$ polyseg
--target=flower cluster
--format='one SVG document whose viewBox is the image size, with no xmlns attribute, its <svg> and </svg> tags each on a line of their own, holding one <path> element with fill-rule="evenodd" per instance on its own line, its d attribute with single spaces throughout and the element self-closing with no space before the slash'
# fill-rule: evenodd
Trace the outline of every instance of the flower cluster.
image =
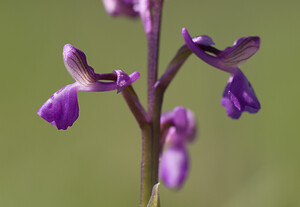
<svg viewBox="0 0 300 207">
<path fill-rule="evenodd" d="M 221 105 L 225 107 L 228 116 L 237 120 L 245 110 L 250 113 L 256 113 L 261 109 L 260 104 L 250 83 L 239 67 L 260 49 L 260 37 L 246 37 L 236 40 L 232 47 L 228 47 L 223 50 L 219 50 L 212 46 L 214 42 L 209 36 L 203 35 L 192 38 L 186 29 L 182 28 L 182 35 L 185 43 L 178 51 L 160 78 L 158 76 L 159 43 L 163 0 L 102 0 L 105 9 L 108 14 L 115 17 L 124 16 L 131 18 L 140 18 L 146 34 L 148 46 L 148 111 L 143 107 L 132 85 L 140 77 L 139 73 L 135 72 L 129 75 L 121 70 L 115 70 L 111 73 L 99 74 L 95 73 L 93 68 L 87 64 L 86 56 L 82 51 L 69 44 L 65 45 L 63 51 L 63 59 L 66 68 L 75 81 L 54 93 L 38 110 L 38 115 L 59 129 L 68 129 L 79 117 L 79 106 L 77 97 L 78 91 L 86 91 L 99 92 L 116 90 L 117 93 L 121 92 L 131 111 L 138 123 L 143 135 L 142 139 L 143 149 L 142 155 L 141 192 L 141 206 L 145 206 L 149 202 L 148 206 L 159 206 L 158 185 L 158 175 L 168 188 L 180 189 L 187 177 L 189 169 L 189 157 L 186 145 L 194 141 L 197 136 L 197 129 L 195 117 L 192 111 L 183 107 L 175 107 L 173 111 L 167 112 L 161 115 L 161 111 L 165 92 L 167 88 L 189 56 L 193 53 L 208 64 L 218 69 L 229 73 L 230 77 L 223 93 Z M 149 201 L 149 188 L 153 188 L 152 197 Z"/>
<path fill-rule="evenodd" d="M 161 116 L 161 154 L 160 163 L 159 174 L 161 178 L 164 182 L 167 187 L 172 188 L 180 188 L 184 182 L 188 173 L 189 165 L 188 153 L 185 145 L 195 140 L 197 133 L 196 122 L 195 117 L 192 111 L 184 108 L 185 107 L 176 107 L 173 111 L 165 113 Z M 165 144 L 165 149 L 163 152 L 163 147 Z"/>
<path fill-rule="evenodd" d="M 228 47 L 222 51 L 216 49 L 210 46 L 198 44 L 199 39 L 203 38 L 203 36 L 196 37 L 192 39 L 187 30 L 184 27 L 182 31 L 183 38 L 188 48 L 201 59 L 212 66 L 224 71 L 230 73 L 230 77 L 226 87 L 225 88 L 221 102 L 221 103 L 225 108 L 227 112 L 228 116 L 234 119 L 238 119 L 243 111 L 246 111 L 250 113 L 257 113 L 260 109 L 260 104 L 250 83 L 242 72 L 238 67 L 242 64 L 257 52 L 259 48 L 260 44 L 260 37 L 246 37 L 236 40 L 232 47 Z M 206 50 L 215 55 L 215 56 L 206 53 Z M 214 43 L 211 41 L 212 45 Z M 204 36 L 206 38 L 208 36 Z"/>
<path fill-rule="evenodd" d="M 131 84 L 136 81 L 139 77 L 139 73 L 135 72 L 129 75 L 120 70 L 116 70 L 110 74 L 105 74 L 105 77 L 110 77 L 109 79 L 113 79 L 111 77 L 115 77 L 116 80 L 112 82 L 104 82 L 98 81 L 104 76 L 101 74 L 96 74 L 93 69 L 93 68 L 88 65 L 85 54 L 80 50 L 69 44 L 64 46 L 63 53 L 63 58 L 65 66 L 72 77 L 75 81 L 75 83 L 66 86 L 62 88 L 55 93 L 42 105 L 38 111 L 38 115 L 47 121 L 54 125 L 59 129 L 66 129 L 74 123 L 77 119 L 79 115 L 79 108 L 78 104 L 77 95 L 78 91 L 106 91 L 117 90 L 119 93 L 125 87 Z"/>
</svg>

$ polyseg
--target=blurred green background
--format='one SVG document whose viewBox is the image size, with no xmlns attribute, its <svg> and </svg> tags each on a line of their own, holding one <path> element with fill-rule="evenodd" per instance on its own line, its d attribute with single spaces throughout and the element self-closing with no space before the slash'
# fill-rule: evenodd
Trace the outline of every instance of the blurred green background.
<svg viewBox="0 0 300 207">
<path fill-rule="evenodd" d="M 134 21 L 124 18 L 111 18 L 105 13 L 101 0 L 65 0 L 43 1 L 29 0 L 25 1 L 1 1 L 0 13 L 1 33 L 1 60 L 0 175 L 0 207 L 55 207 L 138 206 L 139 198 L 141 143 L 139 130 L 121 95 L 114 92 L 98 93 L 79 92 L 80 116 L 74 126 L 65 131 L 59 131 L 36 114 L 39 107 L 58 89 L 73 82 L 62 61 L 62 47 L 69 42 L 87 54 L 89 64 L 99 73 L 110 72 L 115 69 L 122 69 L 127 72 L 139 71 L 142 77 L 134 85 L 144 105 L 146 101 L 146 39 L 139 19 Z M 187 27 L 192 36 L 204 34 L 210 35 L 220 49 L 231 45 L 239 37 L 257 35 L 262 38 L 260 51 L 241 67 L 252 84 L 262 105 L 261 111 L 257 115 L 243 114 L 239 121 L 232 120 L 226 116 L 225 110 L 219 103 L 229 75 L 219 71 L 191 56 L 165 95 L 164 110 L 171 110 L 178 105 L 186 106 L 194 111 L 198 119 L 200 135 L 197 141 L 189 147 L 191 159 L 191 170 L 184 186 L 180 191 L 167 190 L 162 184 L 160 190 L 162 207 L 300 207 L 300 198 L 299 83 L 300 1 L 246 1 L 230 0 L 226 1 L 168 0 L 164 5 L 161 46 L 160 74 L 183 42 L 180 28 Z"/>
</svg>

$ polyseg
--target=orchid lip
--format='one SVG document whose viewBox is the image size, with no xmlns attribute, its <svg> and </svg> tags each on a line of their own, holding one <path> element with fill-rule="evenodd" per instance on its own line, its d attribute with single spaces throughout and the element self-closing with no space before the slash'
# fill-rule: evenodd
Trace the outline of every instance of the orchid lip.
<svg viewBox="0 0 300 207">
<path fill-rule="evenodd" d="M 221 105 L 225 107 L 228 116 L 234 119 L 238 119 L 241 116 L 242 112 L 246 111 L 250 113 L 257 113 L 260 109 L 260 104 L 252 87 L 250 83 L 244 74 L 238 69 L 237 69 L 234 74 L 231 75 L 223 93 L 223 96 L 221 100 Z"/>
</svg>

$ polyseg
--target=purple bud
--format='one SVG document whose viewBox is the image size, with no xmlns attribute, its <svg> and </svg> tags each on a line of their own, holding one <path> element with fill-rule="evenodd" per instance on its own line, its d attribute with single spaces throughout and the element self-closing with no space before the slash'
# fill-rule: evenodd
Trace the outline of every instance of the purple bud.
<svg viewBox="0 0 300 207">
<path fill-rule="evenodd" d="M 165 150 L 162 156 L 160 161 L 159 174 L 161 178 L 165 184 L 168 188 L 180 188 L 184 182 L 188 173 L 188 164 L 189 166 L 188 154 L 186 150 L 183 145 L 179 145 L 177 146 L 172 146 Z"/>
<path fill-rule="evenodd" d="M 165 140 L 166 144 L 169 145 L 169 144 L 173 145 L 177 143 L 181 143 L 190 142 L 194 140 L 196 138 L 197 134 L 197 125 L 195 117 L 193 112 L 190 110 L 180 106 L 179 107 L 175 107 L 173 111 L 171 112 L 164 113 L 161 118 L 161 124 L 162 128 L 165 126 L 169 126 L 169 127 L 163 135 L 162 139 Z"/>
<path fill-rule="evenodd" d="M 173 114 L 173 121 L 178 133 L 184 134 L 187 128 L 188 124 L 187 114 L 187 110 L 184 107 L 180 106 L 175 108 L 174 107 Z"/>
<path fill-rule="evenodd" d="M 103 0 L 103 3 L 106 11 L 109 15 L 114 16 L 118 16 L 122 15 L 130 17 L 137 17 L 139 13 L 138 10 L 138 0 Z"/>
<path fill-rule="evenodd" d="M 221 103 L 225 108 L 227 112 L 228 116 L 229 116 L 234 119 L 238 119 L 243 111 L 246 111 L 250 113 L 257 113 L 260 109 L 260 104 L 250 83 L 242 72 L 238 69 L 237 69 L 230 77 L 226 87 L 223 93 L 223 97 L 222 98 Z"/>
<path fill-rule="evenodd" d="M 161 139 L 163 144 L 161 147 L 161 152 L 164 144 L 167 149 L 162 152 L 160 163 L 160 176 L 168 188 L 179 188 L 183 183 L 186 177 L 188 169 L 188 155 L 185 146 L 188 142 L 190 142 L 194 140 L 197 134 L 195 117 L 192 111 L 180 106 L 179 107 L 175 107 L 173 111 L 171 112 L 164 113 L 161 118 L 161 123 L 162 135 Z"/>
</svg>

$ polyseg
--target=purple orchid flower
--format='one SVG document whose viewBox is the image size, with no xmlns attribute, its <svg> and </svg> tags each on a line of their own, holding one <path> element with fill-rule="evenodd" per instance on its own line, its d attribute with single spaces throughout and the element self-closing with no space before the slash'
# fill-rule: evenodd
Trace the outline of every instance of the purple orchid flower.
<svg viewBox="0 0 300 207">
<path fill-rule="evenodd" d="M 183 107 L 176 107 L 172 112 L 168 112 L 162 115 L 161 120 L 161 129 L 163 130 L 161 140 L 162 138 L 163 145 L 167 145 L 165 151 L 161 153 L 160 165 L 159 170 L 159 174 L 161 178 L 164 182 L 167 187 L 172 188 L 180 188 L 183 184 L 187 176 L 189 167 L 189 160 L 187 151 L 185 145 L 195 139 L 197 135 L 197 133 L 195 117 L 192 111 L 188 110 Z"/>
<path fill-rule="evenodd" d="M 130 17 L 137 17 L 139 13 L 138 9 L 138 5 L 139 1 L 137 0 L 103 0 L 103 3 L 106 11 L 109 15 L 114 16 L 118 16 L 122 15 Z"/>
<path fill-rule="evenodd" d="M 227 112 L 227 115 L 234 119 L 238 119 L 243 111 L 246 111 L 252 113 L 257 113 L 260 109 L 260 104 L 250 83 L 242 72 L 238 67 L 246 61 L 258 51 L 260 44 L 260 37 L 246 37 L 236 40 L 232 47 L 228 47 L 222 51 L 217 50 L 217 49 L 207 45 L 203 45 L 198 43 L 200 38 L 208 38 L 208 36 L 199 36 L 192 39 L 187 30 L 183 27 L 182 32 L 183 38 L 188 48 L 201 59 L 205 62 L 219 69 L 231 74 L 230 78 L 224 91 L 221 103 L 225 108 Z M 206 53 L 206 50 L 215 55 L 215 56 Z"/>
<path fill-rule="evenodd" d="M 135 72 L 128 76 L 127 74 L 120 70 L 116 70 L 111 74 L 116 77 L 116 81 L 110 82 L 102 82 L 98 81 L 98 76 L 101 76 L 101 74 L 95 74 L 93 68 L 88 65 L 87 63 L 85 54 L 80 50 L 76 48 L 69 44 L 64 46 L 63 55 L 64 63 L 68 71 L 75 80 L 76 82 L 72 84 L 66 86 L 59 90 L 55 93 L 42 105 L 38 111 L 38 115 L 53 125 L 55 125 L 59 129 L 66 129 L 74 123 L 77 119 L 79 115 L 79 109 L 77 95 L 78 91 L 107 91 L 116 90 L 119 92 L 125 87 L 131 84 L 136 81 L 139 77 L 139 73 Z"/>
<path fill-rule="evenodd" d="M 146 33 L 147 35 L 151 32 L 152 28 L 151 11 L 151 1 L 149 0 L 102 0 L 106 11 L 109 15 L 116 17 L 121 16 L 126 16 L 130 18 L 135 18 L 139 16 L 140 16 Z"/>
</svg>

